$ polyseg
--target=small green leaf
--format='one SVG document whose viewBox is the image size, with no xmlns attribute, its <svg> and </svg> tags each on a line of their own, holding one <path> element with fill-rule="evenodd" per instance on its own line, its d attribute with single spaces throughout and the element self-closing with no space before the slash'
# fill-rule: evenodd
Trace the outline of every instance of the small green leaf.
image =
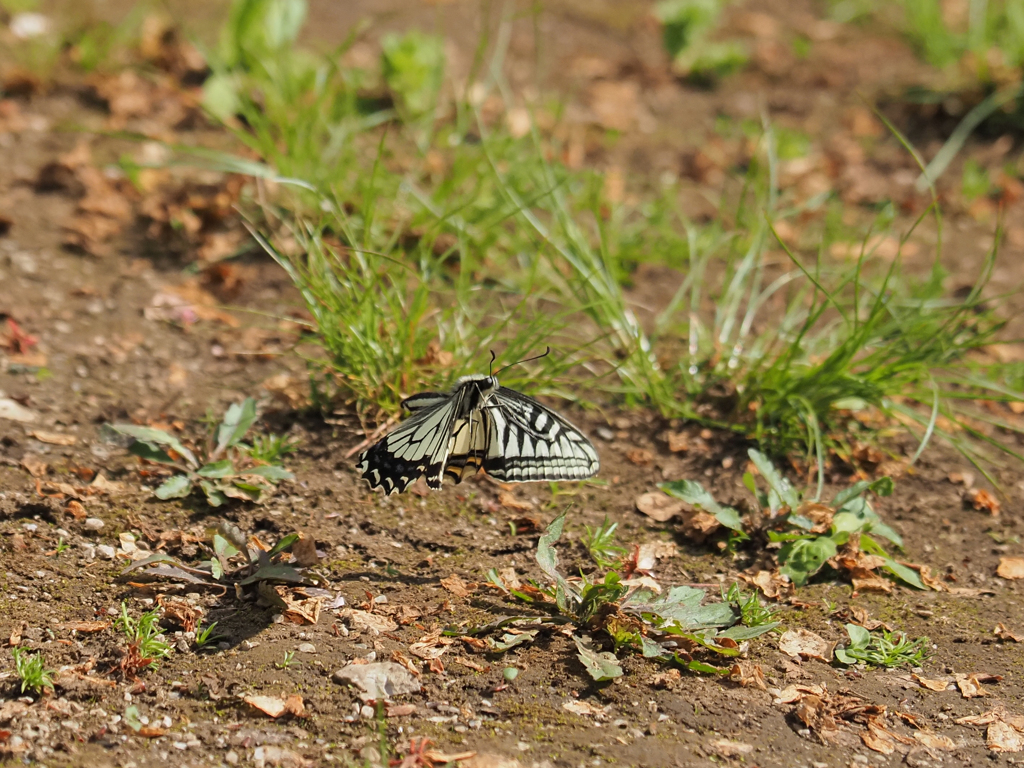
<svg viewBox="0 0 1024 768">
<path fill-rule="evenodd" d="M 690 671 L 694 672 L 710 674 L 725 675 L 730 673 L 730 668 L 721 668 L 702 662 L 695 660 L 685 661 L 676 654 L 676 661 L 682 666 Z"/>
<path fill-rule="evenodd" d="M 243 475 L 255 475 L 263 478 L 273 483 L 285 480 L 290 480 L 294 479 L 294 474 L 280 466 L 274 465 L 267 465 L 245 469 L 239 474 Z"/>
<path fill-rule="evenodd" d="M 213 507 L 218 507 L 227 502 L 227 497 L 220 488 L 208 480 L 204 479 L 199 482 L 209 505 Z"/>
<path fill-rule="evenodd" d="M 771 631 L 781 625 L 781 622 L 772 622 L 753 626 L 736 625 L 718 633 L 717 638 L 726 638 L 741 642 L 754 638 Z"/>
<path fill-rule="evenodd" d="M 267 554 L 269 559 L 291 547 L 301 536 L 297 533 L 292 533 L 282 538 L 271 548 Z"/>
<path fill-rule="evenodd" d="M 795 510 L 800 505 L 800 497 L 797 492 L 775 467 L 765 455 L 754 449 L 749 449 L 748 454 L 762 476 L 770 487 L 791 510 Z"/>
<path fill-rule="evenodd" d="M 217 439 L 217 445 L 213 455 L 218 455 L 228 448 L 239 442 L 245 435 L 256 419 L 256 401 L 252 398 L 247 398 L 240 404 L 236 403 L 231 405 L 228 409 L 221 424 L 218 428 Z"/>
<path fill-rule="evenodd" d="M 224 537 L 217 532 L 213 537 L 213 548 L 218 557 L 229 558 L 239 554 L 240 551 L 234 546 Z"/>
<path fill-rule="evenodd" d="M 497 652 L 504 652 L 521 645 L 532 643 L 538 634 L 540 630 L 530 630 L 518 634 L 512 633 L 504 633 L 500 641 L 492 638 L 487 638 L 487 643 L 490 650 Z"/>
<path fill-rule="evenodd" d="M 850 648 L 861 649 L 867 647 L 870 640 L 870 632 L 864 627 L 854 624 L 847 623 L 845 627 L 850 639 Z"/>
<path fill-rule="evenodd" d="M 579 637 L 574 634 L 573 638 L 578 650 L 578 657 L 594 680 L 600 682 L 610 680 L 623 675 L 623 670 L 617 658 L 613 653 L 596 651 L 590 647 Z"/>
<path fill-rule="evenodd" d="M 168 562 L 179 566 L 178 560 L 162 552 L 158 552 L 140 560 L 134 562 L 125 568 L 120 574 L 123 575 L 137 569 L 142 568 L 154 563 Z"/>
<path fill-rule="evenodd" d="M 680 480 L 660 483 L 658 487 L 667 494 L 700 508 L 713 515 L 720 524 L 727 528 L 737 531 L 743 531 L 742 522 L 738 513 L 735 509 L 719 504 L 710 493 L 698 482 L 684 479 Z"/>
<path fill-rule="evenodd" d="M 178 463 L 173 459 L 162 449 L 155 445 L 141 441 L 136 440 L 128 448 L 129 453 L 151 462 L 165 464 L 178 467 Z"/>
<path fill-rule="evenodd" d="M 218 559 L 215 558 L 205 562 L 209 564 L 212 575 L 214 579 L 219 580 L 221 579 L 224 573 L 223 567 Z"/>
<path fill-rule="evenodd" d="M 780 565 L 780 572 L 791 579 L 798 586 L 803 586 L 809 578 L 819 571 L 826 561 L 837 553 L 836 541 L 827 536 L 820 536 L 814 539 L 802 539 L 785 544 L 779 551 L 778 558 Z"/>
<path fill-rule="evenodd" d="M 177 475 L 163 482 L 154 492 L 157 497 L 161 499 L 183 498 L 189 495 L 192 489 L 192 481 L 190 477 L 186 475 Z"/>
<path fill-rule="evenodd" d="M 197 474 L 202 477 L 213 478 L 226 478 L 236 473 L 230 459 L 225 459 L 215 462 L 206 464 L 197 470 Z"/>
<path fill-rule="evenodd" d="M 239 582 L 242 586 L 263 581 L 281 581 L 291 583 L 303 583 L 308 577 L 294 567 L 282 564 L 270 564 L 260 568 L 251 576 Z"/>
<path fill-rule="evenodd" d="M 188 449 L 176 438 L 164 431 L 155 428 L 124 424 L 115 424 L 110 427 L 118 432 L 131 436 L 138 440 L 159 445 L 164 445 L 169 447 L 188 461 L 191 466 L 198 466 L 198 462 L 192 452 Z"/>
</svg>

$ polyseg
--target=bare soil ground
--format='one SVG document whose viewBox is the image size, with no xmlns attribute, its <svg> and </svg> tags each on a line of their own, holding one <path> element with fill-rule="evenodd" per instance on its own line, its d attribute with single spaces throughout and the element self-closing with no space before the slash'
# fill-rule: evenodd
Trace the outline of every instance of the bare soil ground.
<svg viewBox="0 0 1024 768">
<path fill-rule="evenodd" d="M 368 717 L 355 690 L 332 681 L 333 672 L 357 659 L 388 660 L 439 627 L 490 622 L 511 610 L 485 588 L 463 598 L 440 583 L 453 574 L 477 584 L 492 566 L 539 577 L 533 558 L 539 530 L 570 500 L 574 505 L 562 556 L 587 568 L 581 526 L 618 521 L 621 542 L 668 541 L 679 549 L 656 568 L 661 583 L 729 584 L 758 564 L 754 553 L 731 557 L 636 512 L 634 500 L 664 479 L 698 478 L 726 501 L 740 502 L 747 444 L 638 411 L 572 415 L 598 442 L 607 487 L 584 485 L 556 497 L 545 487 L 500 488 L 483 477 L 436 493 L 384 498 L 366 492 L 346 454 L 366 436 L 352 414 L 309 416 L 288 404 L 306 394 L 301 361 L 274 353 L 295 331 L 242 309 L 284 316 L 298 306 L 284 273 L 257 256 L 195 277 L 181 273 L 198 242 L 152 226 L 137 195 L 123 211 L 89 209 L 90 184 L 65 156 L 89 138 L 93 168 L 139 146 L 89 135 L 118 117 L 117 108 L 71 77 L 46 91 L 0 101 L 0 212 L 10 225 L 0 237 L 0 310 L 38 340 L 28 359 L 12 349 L 0 354 L 0 390 L 39 417 L 31 424 L 0 417 L 0 641 L 41 650 L 52 668 L 68 667 L 52 696 L 20 699 L 7 652 L 0 654 L 0 762 L 84 766 L 322 765 L 380 759 L 377 717 Z M 852 596 L 849 584 L 813 584 L 779 609 L 785 628 L 806 628 L 833 642 L 845 640 L 841 617 L 850 606 L 934 645 L 920 677 L 950 681 L 945 691 L 927 689 L 909 671 L 850 671 L 782 654 L 773 635 L 752 644 L 749 661 L 762 669 L 767 690 L 711 676 L 666 677 L 661 666 L 633 656 L 623 677 L 603 686 L 591 683 L 567 634 L 549 632 L 534 644 L 498 657 L 453 644 L 433 672 L 423 665 L 420 692 L 397 697 L 382 726 L 397 755 L 409 754 L 411 737 L 429 737 L 443 753 L 478 752 L 466 765 L 817 766 L 1012 764 L 1016 757 L 985 746 L 993 725 L 957 721 L 987 712 L 1024 716 L 1024 649 L 993 630 L 1024 633 L 1024 610 L 1019 583 L 994 576 L 1001 557 L 1022 554 L 1020 516 L 1024 472 L 1013 465 L 997 473 L 1006 495 L 998 518 L 969 508 L 950 474 L 970 471 L 955 453 L 935 446 L 877 507 L 906 540 L 906 560 L 929 565 L 953 591 Z M 583 161 L 630 173 L 678 173 L 691 179 L 683 203 L 694 218 L 719 215 L 715 204 L 744 148 L 715 134 L 715 117 L 770 118 L 811 135 L 815 160 L 785 183 L 835 187 L 855 206 L 886 198 L 902 200 L 908 218 L 922 205 L 911 189 L 913 165 L 882 136 L 859 97 L 881 98 L 932 76 L 898 39 L 824 21 L 812 3 L 769 2 L 736 10 L 729 23 L 755 47 L 754 65 L 714 90 L 700 90 L 672 79 L 644 4 L 566 2 L 549 3 L 540 20 L 546 48 L 536 57 L 527 23 L 515 29 L 510 68 L 517 88 L 539 81 L 570 98 Z M 117 672 L 122 646 L 114 630 L 74 631 L 75 622 L 111 621 L 125 599 L 136 613 L 169 596 L 165 586 L 121 576 L 131 543 L 197 560 L 188 540 L 225 519 L 269 542 L 297 530 L 315 539 L 328 587 L 346 606 L 323 611 L 315 625 L 275 620 L 280 610 L 231 593 L 184 587 L 182 595 L 225 635 L 212 651 L 176 650 L 158 669 L 126 681 Z M 142 481 L 137 461 L 100 427 L 112 422 L 160 423 L 196 437 L 202 414 L 256 393 L 266 395 L 265 426 L 303 441 L 288 465 L 298 478 L 264 503 L 212 510 L 196 500 L 161 502 Z M 992 236 L 993 211 L 962 205 L 951 190 L 946 261 L 953 289 L 969 281 Z M 791 685 L 814 687 L 819 700 L 887 708 L 888 736 L 842 721 L 826 743 L 784 691 Z M 458 3 L 428 12 L 398 2 L 392 26 L 439 19 L 452 31 L 453 69 L 466 65 L 477 6 Z M 1008 193 L 1004 217 L 1010 229 L 995 283 L 1004 288 L 1022 276 L 1021 201 Z M 250 694 L 303 697 L 307 717 L 272 720 L 240 700 Z M 372 3 L 340 13 L 327 3 L 313 6 L 316 33 L 329 41 Z M 637 274 L 635 296 L 641 306 L 657 305 L 674 272 L 646 267 Z M 1005 161 L 1017 141 L 975 144 L 972 156 Z M 391 622 L 382 632 L 360 625 L 342 612 L 362 607 Z M 108 240 L 75 219 L 99 215 L 118 223 Z M 810 55 L 799 60 L 787 44 L 794 29 L 814 40 Z M 40 184 L 41 171 L 64 156 L 69 171 L 54 184 Z M 689 450 L 672 453 L 662 437 L 667 428 L 687 432 Z M 954 684 L 955 675 L 996 675 L 981 691 Z M 136 704 L 147 726 L 136 733 L 122 718 L 128 705 Z M 158 119 L 154 98 L 125 124 Z M 67 247 L 69 225 L 92 251 Z M 236 231 L 229 212 L 210 231 Z M 599 138 L 609 127 L 622 132 L 612 146 Z M 111 483 L 100 492 L 93 483 L 96 471 Z M 521 671 L 510 683 L 502 675 L 508 665 Z M 200 180 L 223 190 L 223 176 Z"/>
</svg>

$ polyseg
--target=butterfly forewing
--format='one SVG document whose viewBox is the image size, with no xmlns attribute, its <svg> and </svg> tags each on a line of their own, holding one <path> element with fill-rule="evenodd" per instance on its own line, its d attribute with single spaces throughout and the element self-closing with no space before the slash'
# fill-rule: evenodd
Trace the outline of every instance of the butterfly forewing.
<svg viewBox="0 0 1024 768">
<path fill-rule="evenodd" d="M 360 456 L 359 470 L 373 488 L 383 488 L 387 493 L 402 492 L 420 476 L 425 476 L 429 488 L 440 489 L 443 474 L 457 483 L 481 467 L 496 479 L 509 482 L 578 480 L 593 476 L 599 469 L 599 460 L 593 445 L 578 429 L 558 414 L 532 399 L 503 387 L 492 376 L 469 376 L 461 379 L 450 393 L 422 393 L 409 398 L 402 404 L 413 413 L 408 420 Z"/>
<path fill-rule="evenodd" d="M 428 486 L 439 490 L 448 450 L 449 437 L 451 433 L 457 404 L 454 398 L 448 397 L 429 406 L 422 405 L 414 409 L 413 415 L 392 432 L 361 455 L 358 468 L 362 476 L 369 481 L 371 488 L 383 488 L 387 494 L 404 492 L 413 481 L 426 475 Z"/>
</svg>

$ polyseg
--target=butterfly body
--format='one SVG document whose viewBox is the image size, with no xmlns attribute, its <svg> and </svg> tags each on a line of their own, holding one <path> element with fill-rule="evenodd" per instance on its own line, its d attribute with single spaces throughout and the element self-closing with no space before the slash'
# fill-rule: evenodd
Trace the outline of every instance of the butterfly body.
<svg viewBox="0 0 1024 768">
<path fill-rule="evenodd" d="M 580 480 L 594 475 L 599 469 L 599 459 L 593 445 L 579 430 L 558 414 L 533 399 L 500 385 L 496 376 L 479 374 L 461 377 L 449 393 L 419 393 L 402 402 L 411 415 L 397 428 L 359 456 L 358 470 L 373 488 L 382 488 L 388 493 L 402 492 L 420 476 L 425 476 L 428 487 L 440 490 L 444 475 L 457 483 L 480 468 L 499 481 L 510 482 Z"/>
</svg>

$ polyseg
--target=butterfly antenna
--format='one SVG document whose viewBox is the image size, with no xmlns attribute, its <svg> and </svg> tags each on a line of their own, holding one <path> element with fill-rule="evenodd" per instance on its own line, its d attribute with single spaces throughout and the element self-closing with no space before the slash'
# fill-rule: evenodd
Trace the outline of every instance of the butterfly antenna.
<svg viewBox="0 0 1024 768">
<path fill-rule="evenodd" d="M 504 371 L 513 366 L 537 360 L 545 357 L 549 355 L 551 351 L 550 346 L 547 346 L 545 352 L 539 355 L 514 362 L 507 365 L 501 368 L 497 372 L 489 375 L 495 376 L 499 375 Z M 494 358 L 494 354 L 492 350 L 492 365 Z"/>
<path fill-rule="evenodd" d="M 496 358 L 496 354 L 494 350 L 490 350 L 491 357 L 489 365 L 489 376 L 493 376 L 493 364 Z"/>
</svg>

